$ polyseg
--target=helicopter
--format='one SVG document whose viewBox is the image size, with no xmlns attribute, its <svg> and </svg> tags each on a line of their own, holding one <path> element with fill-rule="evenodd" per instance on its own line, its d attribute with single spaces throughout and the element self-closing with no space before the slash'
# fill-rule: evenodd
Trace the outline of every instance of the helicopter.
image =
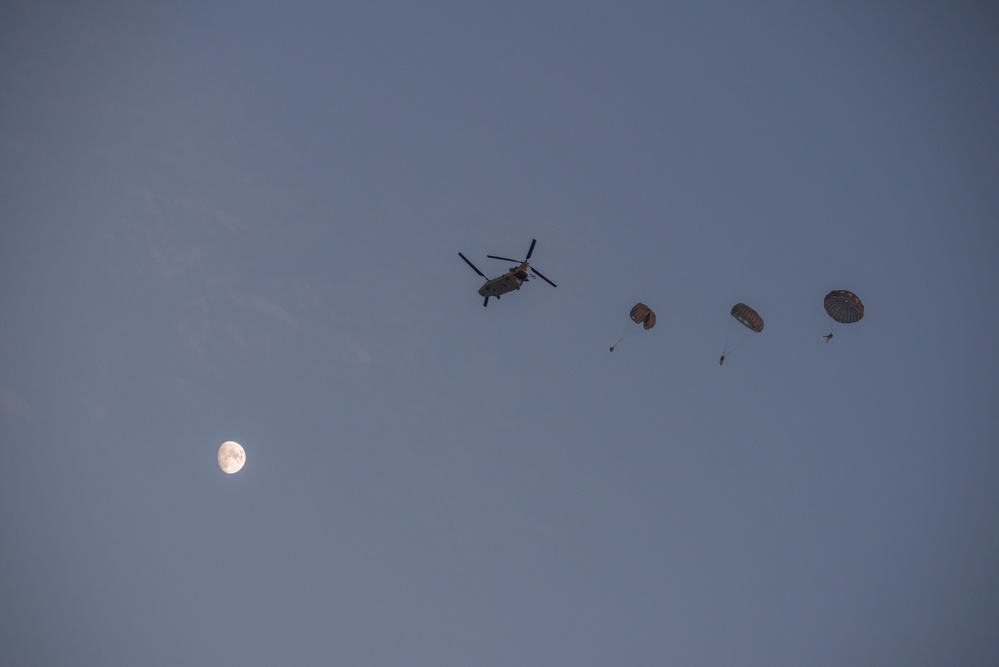
<svg viewBox="0 0 999 667">
<path fill-rule="evenodd" d="M 488 306 L 488 302 L 491 297 L 498 299 L 502 295 L 515 290 L 519 290 L 522 284 L 529 281 L 528 277 L 529 273 L 542 279 L 554 287 L 558 286 L 542 274 L 535 268 L 530 266 L 529 261 L 535 247 L 536 239 L 532 239 L 528 253 L 523 261 L 497 256 L 487 255 L 488 258 L 497 259 L 516 263 L 519 265 L 510 268 L 507 273 L 497 277 L 489 279 L 466 257 L 461 252 L 457 253 L 474 271 L 482 277 L 487 279 L 478 291 L 479 295 L 484 297 L 483 306 Z"/>
</svg>

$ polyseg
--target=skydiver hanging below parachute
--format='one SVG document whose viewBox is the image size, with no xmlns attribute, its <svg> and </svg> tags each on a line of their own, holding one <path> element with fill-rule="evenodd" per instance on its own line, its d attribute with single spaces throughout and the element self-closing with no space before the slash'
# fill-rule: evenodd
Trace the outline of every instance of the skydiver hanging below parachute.
<svg viewBox="0 0 999 667">
<path fill-rule="evenodd" d="M 655 314 L 649 307 L 642 303 L 638 303 L 630 310 L 630 318 L 636 324 L 642 324 L 645 330 L 652 329 L 656 323 L 656 318 Z M 621 335 L 615 343 L 609 348 L 612 353 L 616 346 L 625 338 L 637 332 L 637 329 L 632 328 L 626 324 L 622 330 Z M 630 327 L 632 331 L 627 331 Z"/>
<path fill-rule="evenodd" d="M 764 322 L 761 316 L 754 310 L 748 306 L 742 303 L 737 303 L 730 311 L 731 316 L 738 322 L 754 333 L 761 333 L 764 327 Z M 732 345 L 732 324 L 730 320 L 730 324 L 726 338 L 725 346 L 719 360 L 719 365 L 723 365 L 728 355 L 729 354 L 744 343 L 749 338 L 741 338 Z"/>
<path fill-rule="evenodd" d="M 826 295 L 824 301 L 824 307 L 828 315 L 835 321 L 841 324 L 853 324 L 864 317 L 864 306 L 860 299 L 852 292 L 845 290 L 834 290 Z M 823 336 L 828 344 L 833 337 L 833 331 L 839 327 L 835 325 L 829 334 Z"/>
</svg>

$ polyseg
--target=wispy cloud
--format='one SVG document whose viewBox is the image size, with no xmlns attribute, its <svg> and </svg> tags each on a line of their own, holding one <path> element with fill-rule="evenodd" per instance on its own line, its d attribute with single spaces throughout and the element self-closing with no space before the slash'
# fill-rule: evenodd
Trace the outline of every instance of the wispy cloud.
<svg viewBox="0 0 999 667">
<path fill-rule="evenodd" d="M 182 277 L 186 274 L 189 267 L 203 264 L 206 253 L 205 249 L 198 246 L 190 246 L 179 248 L 169 248 L 162 250 L 154 246 L 150 246 L 150 251 L 156 264 L 160 269 L 161 277 L 169 279 Z"/>
<path fill-rule="evenodd" d="M 209 211 L 214 218 L 230 233 L 236 233 L 243 232 L 244 228 L 242 222 L 235 216 L 229 213 L 217 205 L 209 206 Z"/>
<path fill-rule="evenodd" d="M 278 304 L 258 294 L 245 294 L 233 293 L 232 298 L 238 304 L 260 313 L 278 320 L 294 329 L 298 329 L 300 324 L 298 319 Z"/>
<path fill-rule="evenodd" d="M 148 188 L 140 188 L 138 195 L 149 218 L 157 222 L 169 221 L 173 222 L 184 221 L 204 222 L 216 224 L 230 234 L 237 234 L 245 232 L 245 227 L 241 220 L 217 203 L 192 199 L 185 196 L 173 197 L 158 193 Z"/>
<path fill-rule="evenodd" d="M 145 207 L 146 213 L 153 219 L 158 221 L 163 219 L 164 215 L 163 204 L 158 196 L 148 188 L 141 188 L 139 192 L 139 196 Z"/>
<path fill-rule="evenodd" d="M 349 360 L 364 363 L 370 363 L 372 359 L 371 353 L 356 339 L 348 335 L 344 335 L 343 338 L 345 346 L 345 352 L 344 356 Z"/>
<path fill-rule="evenodd" d="M 375 330 L 359 330 L 353 323 L 355 310 L 371 316 L 369 304 L 355 302 L 338 284 L 328 284 L 309 276 L 289 274 L 265 277 L 248 273 L 239 260 L 247 251 L 256 252 L 268 238 L 267 231 L 232 214 L 223 202 L 199 199 L 180 192 L 166 193 L 145 186 L 134 193 L 134 216 L 122 238 L 141 242 L 145 247 L 141 264 L 133 265 L 134 270 L 159 283 L 156 289 L 178 308 L 174 317 L 176 338 L 188 354 L 222 363 L 261 365 L 279 362 L 287 346 L 300 346 L 305 340 L 334 345 L 325 363 L 354 365 L 378 362 L 415 362 L 419 333 L 412 330 L 412 317 L 395 315 Z"/>
<path fill-rule="evenodd" d="M 5 413 L 13 417 L 23 419 L 29 419 L 33 417 L 34 411 L 26 399 L 16 392 L 6 387 L 0 387 L 0 408 Z"/>
</svg>

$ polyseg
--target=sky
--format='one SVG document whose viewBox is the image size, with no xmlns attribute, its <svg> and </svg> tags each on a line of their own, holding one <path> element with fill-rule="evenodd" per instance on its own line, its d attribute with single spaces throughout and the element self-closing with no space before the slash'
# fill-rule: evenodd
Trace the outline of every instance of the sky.
<svg viewBox="0 0 999 667">
<path fill-rule="evenodd" d="M 999 657 L 999 360 L 995 296 L 999 281 L 999 11 L 989 2 L 314 2 L 9 2 L 0 6 L 0 665 L 81 665 L 994 665 Z M 483 309 L 478 277 L 457 253 L 493 277 L 535 240 L 532 261 L 558 288 L 536 279 Z M 852 290 L 865 302 L 864 320 L 835 328 L 821 306 L 825 293 Z M 246 448 L 246 467 L 228 476 L 215 463 L 219 444 L 230 439 Z M 739 301 L 756 308 L 767 324 L 756 336 L 728 315 Z M 636 301 L 656 311 L 657 327 L 644 332 L 627 318 Z"/>
</svg>

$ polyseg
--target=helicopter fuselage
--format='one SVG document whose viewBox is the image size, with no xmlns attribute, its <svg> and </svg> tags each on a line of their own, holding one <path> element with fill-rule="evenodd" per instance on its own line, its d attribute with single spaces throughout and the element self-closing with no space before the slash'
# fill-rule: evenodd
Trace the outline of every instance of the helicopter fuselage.
<svg viewBox="0 0 999 667">
<path fill-rule="evenodd" d="M 536 269 L 531 267 L 529 262 L 537 240 L 533 238 L 527 254 L 523 261 L 501 256 L 487 255 L 488 258 L 502 260 L 517 264 L 509 268 L 507 273 L 494 278 L 489 278 L 459 251 L 458 255 L 468 266 L 480 276 L 487 279 L 478 291 L 479 295 L 484 297 L 483 306 L 487 306 L 491 297 L 498 298 L 502 295 L 512 291 L 519 290 L 523 283 L 528 282 L 528 276 L 540 278 L 555 288 L 556 284 L 543 275 Z"/>
<path fill-rule="evenodd" d="M 492 279 L 487 280 L 478 291 L 479 295 L 485 297 L 494 297 L 498 298 L 502 295 L 520 288 L 523 283 L 528 281 L 528 272 L 530 267 L 528 262 L 524 262 L 516 267 L 511 267 L 507 273 Z"/>
</svg>

